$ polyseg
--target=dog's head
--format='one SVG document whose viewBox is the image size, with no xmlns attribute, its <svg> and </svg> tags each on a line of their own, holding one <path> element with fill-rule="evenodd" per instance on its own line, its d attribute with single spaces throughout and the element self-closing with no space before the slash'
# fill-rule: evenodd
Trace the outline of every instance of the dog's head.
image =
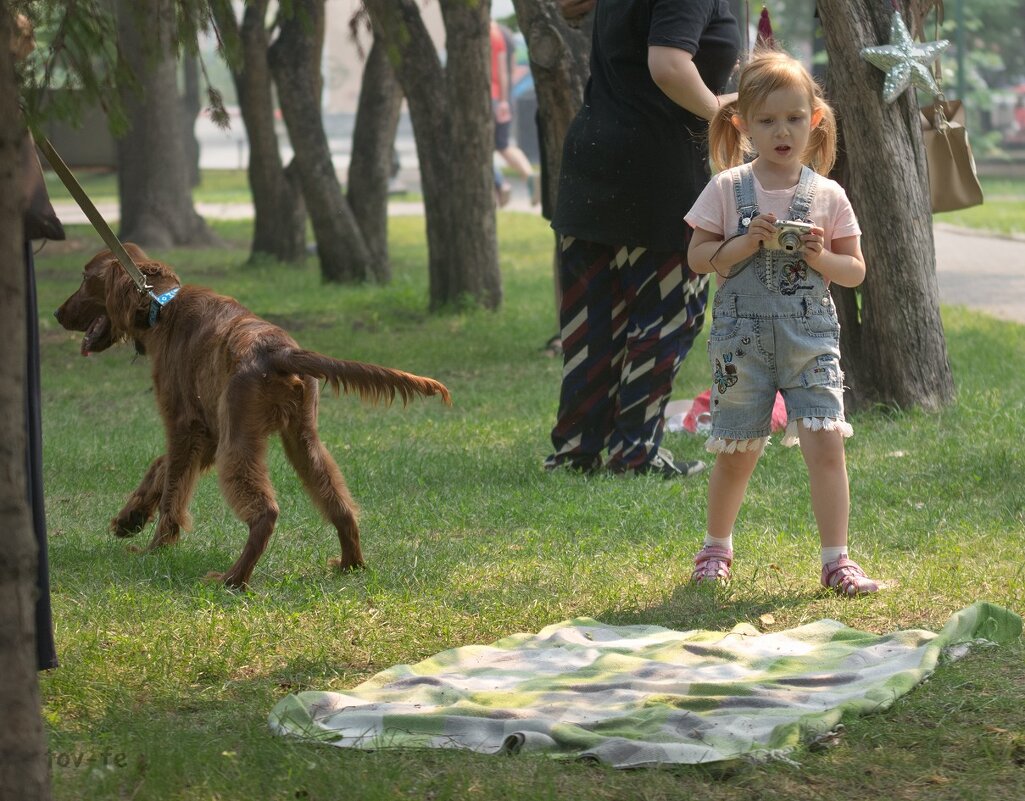
<svg viewBox="0 0 1025 801">
<path fill-rule="evenodd" d="M 108 249 L 95 255 L 84 268 L 81 286 L 54 312 L 59 324 L 67 330 L 85 332 L 81 345 L 82 355 L 104 350 L 121 341 L 139 336 L 147 326 L 151 298 L 139 291 L 129 274 Z M 161 290 L 179 285 L 179 280 L 171 268 L 159 262 L 149 260 L 144 251 L 136 245 L 127 242 L 124 247 L 152 286 Z"/>
</svg>

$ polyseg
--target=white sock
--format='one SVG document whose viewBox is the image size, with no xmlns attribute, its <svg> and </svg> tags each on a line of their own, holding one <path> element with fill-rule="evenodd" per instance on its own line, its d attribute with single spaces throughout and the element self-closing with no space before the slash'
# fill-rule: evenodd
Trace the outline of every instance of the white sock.
<svg viewBox="0 0 1025 801">
<path fill-rule="evenodd" d="M 715 538 L 707 534 L 705 535 L 704 546 L 714 546 L 728 550 L 732 550 L 732 534 L 725 538 Z"/>
<path fill-rule="evenodd" d="M 848 550 L 847 545 L 831 547 L 823 546 L 821 550 L 821 561 L 823 565 L 836 561 L 842 556 L 848 555 Z"/>
</svg>

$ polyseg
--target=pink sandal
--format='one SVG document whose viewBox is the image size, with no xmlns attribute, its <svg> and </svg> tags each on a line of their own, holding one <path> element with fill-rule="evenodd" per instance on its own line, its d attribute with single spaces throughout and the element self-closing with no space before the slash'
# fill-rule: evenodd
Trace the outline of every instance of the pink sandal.
<svg viewBox="0 0 1025 801">
<path fill-rule="evenodd" d="M 837 560 L 822 566 L 821 581 L 823 587 L 834 590 L 838 593 L 849 597 L 874 593 L 880 589 L 878 582 L 868 577 L 860 566 L 846 556 L 842 556 Z"/>
<path fill-rule="evenodd" d="M 691 577 L 691 582 L 697 584 L 706 581 L 712 581 L 720 583 L 728 583 L 731 578 L 731 568 L 733 554 L 732 550 L 715 546 L 706 545 L 698 553 L 695 558 L 695 567 Z"/>
</svg>

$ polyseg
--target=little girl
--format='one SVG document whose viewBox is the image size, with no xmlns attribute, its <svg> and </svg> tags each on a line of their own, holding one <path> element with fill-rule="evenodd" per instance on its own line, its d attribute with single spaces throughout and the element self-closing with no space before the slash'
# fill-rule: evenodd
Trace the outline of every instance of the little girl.
<svg viewBox="0 0 1025 801">
<path fill-rule="evenodd" d="M 691 581 L 729 581 L 732 561 L 732 531 L 750 476 L 769 438 L 771 414 L 777 389 L 785 399 L 788 421 L 782 445 L 800 444 L 809 473 L 811 500 L 822 544 L 822 585 L 848 596 L 876 592 L 879 586 L 847 554 L 849 492 L 843 440 L 854 432 L 844 418 L 842 373 L 839 362 L 839 325 L 827 284 L 856 287 L 865 276 L 858 223 L 842 187 L 825 177 L 834 162 L 836 146 L 835 118 L 816 83 L 799 61 L 780 51 L 756 52 L 742 70 L 735 113 L 727 106 L 711 123 L 709 135 L 713 166 L 721 172 L 711 180 L 685 219 L 695 229 L 688 253 L 691 268 L 698 274 L 717 273 L 719 278 L 708 347 L 713 376 L 711 402 L 712 430 L 705 449 L 717 454 L 708 489 L 707 533 Z M 811 225 L 781 238 L 776 221 L 800 221 Z M 749 164 L 743 161 L 748 153 L 757 155 Z"/>
</svg>

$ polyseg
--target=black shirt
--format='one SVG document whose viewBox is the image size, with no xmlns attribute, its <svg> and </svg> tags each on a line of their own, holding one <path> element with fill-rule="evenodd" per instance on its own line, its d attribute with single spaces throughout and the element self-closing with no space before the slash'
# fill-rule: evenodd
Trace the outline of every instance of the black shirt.
<svg viewBox="0 0 1025 801">
<path fill-rule="evenodd" d="M 692 53 L 694 63 L 706 85 L 715 93 L 721 93 L 736 63 L 740 41 L 739 30 L 726 0 L 598 0 L 595 12 L 590 75 L 582 108 L 567 131 L 553 228 L 560 233 L 604 244 L 638 246 L 660 251 L 676 251 L 684 249 L 685 215 L 709 179 L 707 159 L 707 122 L 676 105 L 655 85 L 648 68 L 648 45 L 675 47 Z"/>
</svg>

